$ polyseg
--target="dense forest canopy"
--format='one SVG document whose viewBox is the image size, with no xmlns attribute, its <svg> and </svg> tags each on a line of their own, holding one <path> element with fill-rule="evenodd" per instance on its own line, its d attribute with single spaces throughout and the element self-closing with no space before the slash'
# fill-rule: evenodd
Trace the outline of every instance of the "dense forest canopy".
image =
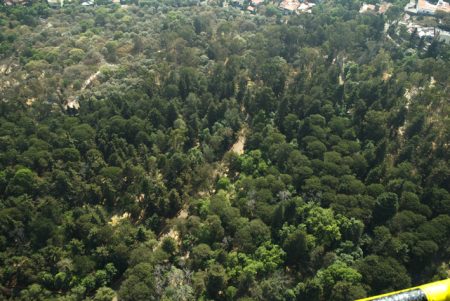
<svg viewBox="0 0 450 301">
<path fill-rule="evenodd" d="M 195 1 L 143 1 L 136 5 L 103 4 L 87 8 L 74 2 L 56 10 L 41 2 L 0 8 L 0 300 L 223 300 L 280 300 L 343 301 L 450 277 L 450 179 L 449 152 L 450 47 L 437 39 L 427 41 L 407 32 L 397 22 L 405 2 L 395 2 L 386 14 L 359 13 L 359 0 L 326 0 L 316 4 L 312 14 L 284 16 L 272 3 L 265 6 L 255 15 L 213 3 L 201 5 Z"/>
</svg>

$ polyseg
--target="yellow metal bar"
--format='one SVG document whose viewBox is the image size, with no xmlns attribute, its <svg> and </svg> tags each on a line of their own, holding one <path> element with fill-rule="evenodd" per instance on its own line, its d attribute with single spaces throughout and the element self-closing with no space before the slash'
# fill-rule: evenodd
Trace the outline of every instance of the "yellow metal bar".
<svg viewBox="0 0 450 301">
<path fill-rule="evenodd" d="M 407 289 L 403 290 L 367 298 L 356 300 L 357 301 L 450 301 L 450 279 L 447 279 Z"/>
</svg>

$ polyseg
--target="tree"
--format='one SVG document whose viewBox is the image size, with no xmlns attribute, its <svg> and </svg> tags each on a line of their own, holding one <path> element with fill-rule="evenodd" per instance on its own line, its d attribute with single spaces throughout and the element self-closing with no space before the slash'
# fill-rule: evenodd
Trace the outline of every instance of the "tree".
<svg viewBox="0 0 450 301">
<path fill-rule="evenodd" d="M 56 229 L 56 225 L 49 219 L 45 217 L 39 216 L 34 219 L 30 225 L 32 230 L 30 232 L 32 239 L 33 245 L 37 248 L 43 247 L 47 244 L 47 240 L 53 237 L 54 233 Z"/>
<path fill-rule="evenodd" d="M 322 269 L 318 271 L 316 276 L 322 286 L 324 290 L 324 294 L 326 298 L 332 294 L 332 290 L 338 282 L 344 282 L 348 283 L 352 285 L 356 285 L 362 280 L 362 275 L 355 269 L 350 267 L 343 262 L 338 260 L 326 268 Z"/>
<path fill-rule="evenodd" d="M 330 298 L 332 300 L 340 301 L 353 300 L 360 299 L 366 297 L 367 295 L 365 290 L 361 284 L 354 284 L 349 282 L 343 281 L 339 281 L 334 285 Z"/>
<path fill-rule="evenodd" d="M 212 254 L 212 251 L 208 244 L 204 244 L 203 243 L 193 247 L 191 256 L 192 260 L 193 269 L 202 269 L 206 268 L 207 262 L 207 260 L 211 258 Z"/>
<path fill-rule="evenodd" d="M 71 135 L 73 139 L 75 139 L 78 149 L 83 153 L 85 153 L 96 145 L 94 140 L 95 136 L 95 131 L 92 127 L 87 124 L 83 124 L 75 127 L 71 130 Z"/>
<path fill-rule="evenodd" d="M 305 223 L 309 232 L 313 234 L 319 242 L 329 246 L 333 243 L 341 239 L 341 234 L 339 226 L 337 221 L 334 216 L 334 212 L 330 209 L 324 209 L 320 207 L 312 205 L 312 207 L 307 214 L 307 219 L 306 217 Z"/>
<path fill-rule="evenodd" d="M 42 299 L 48 298 L 50 296 L 50 292 L 38 284 L 31 284 L 31 285 L 27 287 L 27 289 L 22 290 L 20 294 L 21 299 L 27 301 L 37 300 Z"/>
<path fill-rule="evenodd" d="M 272 91 L 278 96 L 284 91 L 286 78 L 287 68 L 287 63 L 283 58 L 279 57 L 275 57 L 270 59 L 265 63 L 261 67 L 261 77 L 267 86 L 271 87 Z"/>
<path fill-rule="evenodd" d="M 54 159 L 59 160 L 61 160 L 65 162 L 78 162 L 80 159 L 80 154 L 78 150 L 74 148 L 64 148 L 62 149 L 58 149 L 53 152 L 53 155 Z"/>
<path fill-rule="evenodd" d="M 384 112 L 376 111 L 368 111 L 365 116 L 363 124 L 364 128 L 364 138 L 372 140 L 377 142 L 383 138 L 386 134 L 386 116 Z"/>
<path fill-rule="evenodd" d="M 219 242 L 223 239 L 225 232 L 220 219 L 217 215 L 208 215 L 208 216 L 205 221 L 204 228 L 204 234 L 202 235 L 204 240 L 210 244 L 212 244 L 215 242 Z"/>
<path fill-rule="evenodd" d="M 287 264 L 291 265 L 302 266 L 308 263 L 309 259 L 309 249 L 310 245 L 307 235 L 304 230 L 300 229 L 296 229 L 295 231 L 289 234 L 286 238 L 283 243 L 283 250 L 285 250 L 287 255 L 286 260 Z"/>
<path fill-rule="evenodd" d="M 176 242 L 173 238 L 169 237 L 167 237 L 162 241 L 162 245 L 161 246 L 164 251 L 170 255 L 174 255 L 177 250 L 177 246 Z"/>
<path fill-rule="evenodd" d="M 255 297 L 258 300 L 285 300 L 293 297 L 294 293 L 292 290 L 288 289 L 290 283 L 289 278 L 285 275 L 281 273 L 276 273 L 271 276 L 261 281 L 258 281 L 254 286 L 250 288 L 251 295 Z"/>
<path fill-rule="evenodd" d="M 270 5 L 270 4 L 266 6 L 265 15 L 268 17 L 276 16 L 280 16 L 281 14 L 278 8 L 273 5 Z"/>
<path fill-rule="evenodd" d="M 132 52 L 135 54 L 137 54 L 143 51 L 144 47 L 144 45 L 141 37 L 137 35 L 132 36 L 133 46 Z"/>
<path fill-rule="evenodd" d="M 373 218 L 375 223 L 378 224 L 385 222 L 391 218 L 396 214 L 399 207 L 398 198 L 396 194 L 390 192 L 386 192 L 377 197 L 374 208 L 373 213 Z"/>
<path fill-rule="evenodd" d="M 125 278 L 120 287 L 119 293 L 118 294 L 121 300 L 137 301 L 138 300 L 158 300 L 156 293 L 153 272 L 153 266 L 148 263 L 140 263 L 135 266 L 127 270 L 125 274 Z"/>
<path fill-rule="evenodd" d="M 109 301 L 115 298 L 116 296 L 116 294 L 114 290 L 108 287 L 100 287 L 96 292 L 94 297 L 93 300 L 94 301 Z"/>
<path fill-rule="evenodd" d="M 186 124 L 182 119 L 179 119 L 175 120 L 173 125 L 173 129 L 171 132 L 171 139 L 172 137 L 171 145 L 174 151 L 180 151 L 183 147 L 186 141 L 187 141 L 187 137 L 186 135 L 188 131 Z"/>
<path fill-rule="evenodd" d="M 219 264 L 212 264 L 214 265 L 210 266 L 207 272 L 206 281 L 206 289 L 209 296 L 213 298 L 217 298 L 222 295 L 227 283 L 227 277 L 225 271 L 225 269 Z"/>
<path fill-rule="evenodd" d="M 118 46 L 116 42 L 114 41 L 110 41 L 105 44 L 105 48 L 102 51 L 103 55 L 104 55 L 106 60 L 109 62 L 113 63 L 117 61 L 117 48 Z"/>
<path fill-rule="evenodd" d="M 410 287 L 411 281 L 404 266 L 394 259 L 389 257 L 382 257 L 374 255 L 370 255 L 358 262 L 357 267 L 362 276 L 362 280 L 370 286 L 369 295 L 397 290 Z"/>
<path fill-rule="evenodd" d="M 255 251 L 259 245 L 266 241 L 270 240 L 270 230 L 260 219 L 256 219 L 251 221 L 237 231 L 235 238 L 235 244 L 238 248 L 247 253 L 251 253 Z"/>
<path fill-rule="evenodd" d="M 316 140 L 316 141 L 309 142 L 307 145 L 307 150 L 311 157 L 316 158 L 322 158 L 323 154 L 327 149 L 324 143 L 321 142 Z"/>
<path fill-rule="evenodd" d="M 295 289 L 296 293 L 296 300 L 300 301 L 303 300 L 320 301 L 323 293 L 323 289 L 321 284 L 319 280 L 317 278 L 313 278 L 313 279 L 298 283 Z"/>
<path fill-rule="evenodd" d="M 37 188 L 38 190 L 38 180 L 36 175 L 32 170 L 25 168 L 17 170 L 13 177 L 8 184 L 6 188 L 6 193 L 17 196 L 23 194 L 27 194 L 31 196 L 37 195 L 38 193 Z"/>
<path fill-rule="evenodd" d="M 257 113 L 259 110 L 263 110 L 267 113 L 273 112 L 276 108 L 276 97 L 274 93 L 271 88 L 267 87 L 262 87 L 264 88 L 259 89 L 252 100 L 252 102 L 247 109 L 247 110 L 253 114 Z"/>
</svg>

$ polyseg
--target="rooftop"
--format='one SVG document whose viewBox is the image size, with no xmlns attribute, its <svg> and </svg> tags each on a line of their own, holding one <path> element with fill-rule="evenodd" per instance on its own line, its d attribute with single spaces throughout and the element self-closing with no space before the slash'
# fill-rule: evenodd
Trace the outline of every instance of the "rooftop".
<svg viewBox="0 0 450 301">
<path fill-rule="evenodd" d="M 437 4 L 435 5 L 432 4 L 425 0 L 418 0 L 417 5 L 417 10 L 419 11 L 433 13 L 436 11 L 442 11 L 448 13 L 450 13 L 450 4 L 442 0 L 439 0 Z"/>
<path fill-rule="evenodd" d="M 449 3 L 442 0 L 438 1 L 438 2 L 436 6 L 436 10 L 441 10 L 447 13 L 450 13 L 450 5 Z"/>
<path fill-rule="evenodd" d="M 298 1 L 294 0 L 295 1 L 289 0 L 283 0 L 285 1 L 281 2 L 279 7 L 282 9 L 284 9 L 290 11 L 295 11 L 299 8 L 300 4 Z"/>
<path fill-rule="evenodd" d="M 4 3 L 5 5 L 10 6 L 17 4 L 20 5 L 26 4 L 24 3 L 27 1 L 23 0 L 5 0 Z"/>
<path fill-rule="evenodd" d="M 371 11 L 376 11 L 376 6 L 372 4 L 368 4 L 364 3 L 363 4 L 359 11 L 361 13 L 363 13 Z"/>
<path fill-rule="evenodd" d="M 251 0 L 251 4 L 254 6 L 256 6 L 260 5 L 264 3 L 264 0 Z"/>
<path fill-rule="evenodd" d="M 379 7 L 378 13 L 379 11 L 379 13 L 384 14 L 392 5 L 391 3 L 387 2 L 382 2 L 380 6 Z"/>
</svg>

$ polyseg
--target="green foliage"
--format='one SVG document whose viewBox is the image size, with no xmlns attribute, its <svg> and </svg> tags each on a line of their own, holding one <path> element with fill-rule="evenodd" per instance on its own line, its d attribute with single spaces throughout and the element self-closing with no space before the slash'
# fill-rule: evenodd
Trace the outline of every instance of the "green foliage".
<svg viewBox="0 0 450 301">
<path fill-rule="evenodd" d="M 223 291 L 226 287 L 227 280 L 227 276 L 225 272 L 225 270 L 222 265 L 217 264 L 213 264 L 208 270 L 208 271 L 206 279 L 206 288 L 208 295 L 212 297 L 212 298 L 216 298 L 223 293 Z"/>
<path fill-rule="evenodd" d="M 317 239 L 322 243 L 326 245 L 331 245 L 332 243 L 341 239 L 341 233 L 339 228 L 338 221 L 334 217 L 334 212 L 330 209 L 324 209 L 320 207 L 316 206 L 306 206 L 306 208 L 299 209 L 300 213 L 300 215 L 306 214 L 305 224 L 309 232 Z M 313 207 L 310 209 L 307 207 Z"/>
<path fill-rule="evenodd" d="M 389 291 L 401 289 L 409 287 L 411 284 L 411 278 L 407 275 L 406 270 L 399 262 L 392 258 L 388 257 L 382 257 L 374 255 L 369 255 L 358 263 L 358 272 L 362 275 L 364 282 L 370 285 L 372 294 L 379 293 L 385 291 Z"/>
<path fill-rule="evenodd" d="M 374 217 L 374 222 L 380 224 L 387 221 L 394 216 L 397 212 L 399 206 L 398 201 L 398 196 L 393 193 L 384 193 L 377 197 L 373 213 Z"/>
<path fill-rule="evenodd" d="M 108 301 L 113 299 L 116 295 L 115 291 L 110 288 L 106 287 L 100 287 L 96 292 L 94 298 L 93 296 L 93 301 Z"/>
<path fill-rule="evenodd" d="M 332 291 L 331 290 L 338 281 L 355 284 L 359 283 L 362 277 L 360 273 L 356 270 L 347 266 L 346 264 L 340 261 L 337 261 L 332 264 L 326 268 L 318 271 L 316 276 L 326 292 Z"/>
<path fill-rule="evenodd" d="M 270 230 L 260 219 L 255 219 L 246 224 L 241 228 L 237 232 L 235 238 L 235 243 L 243 252 L 250 253 L 254 252 L 257 248 L 259 246 L 264 242 L 270 240 Z"/>
<path fill-rule="evenodd" d="M 155 283 L 153 273 L 153 268 L 151 264 L 145 263 L 139 263 L 134 267 L 128 270 L 125 275 L 125 279 L 122 283 L 119 292 L 119 297 L 123 300 L 157 300 L 155 293 Z"/>
<path fill-rule="evenodd" d="M 282 233 L 282 236 L 286 236 L 283 243 L 283 248 L 287 254 L 287 263 L 291 265 L 296 265 L 300 266 L 308 262 L 310 254 L 309 253 L 314 245 L 314 237 L 307 234 L 305 230 L 299 229 L 289 229 L 283 226 L 282 232 L 289 232 L 287 233 Z"/>
<path fill-rule="evenodd" d="M 0 300 L 167 300 L 351 300 L 445 277 L 449 262 L 450 210 L 448 151 L 450 128 L 448 102 L 450 48 L 444 43 L 411 35 L 397 22 L 404 3 L 395 2 L 385 14 L 359 14 L 360 2 L 331 0 L 318 4 L 311 14 L 284 15 L 276 4 L 263 3 L 255 14 L 245 14 L 219 1 L 122 1 L 127 7 L 98 0 L 93 8 L 73 2 L 56 9 L 41 1 L 0 6 L 0 247 Z M 437 19 L 412 17 L 410 22 L 425 22 L 445 29 L 448 17 L 439 13 Z"/>
<path fill-rule="evenodd" d="M 22 169 L 17 170 L 12 178 L 9 182 L 6 188 L 6 193 L 17 196 L 22 194 L 35 195 L 37 194 L 38 185 L 38 181 L 37 177 L 35 173 L 29 169 L 25 168 L 20 168 Z"/>
</svg>

